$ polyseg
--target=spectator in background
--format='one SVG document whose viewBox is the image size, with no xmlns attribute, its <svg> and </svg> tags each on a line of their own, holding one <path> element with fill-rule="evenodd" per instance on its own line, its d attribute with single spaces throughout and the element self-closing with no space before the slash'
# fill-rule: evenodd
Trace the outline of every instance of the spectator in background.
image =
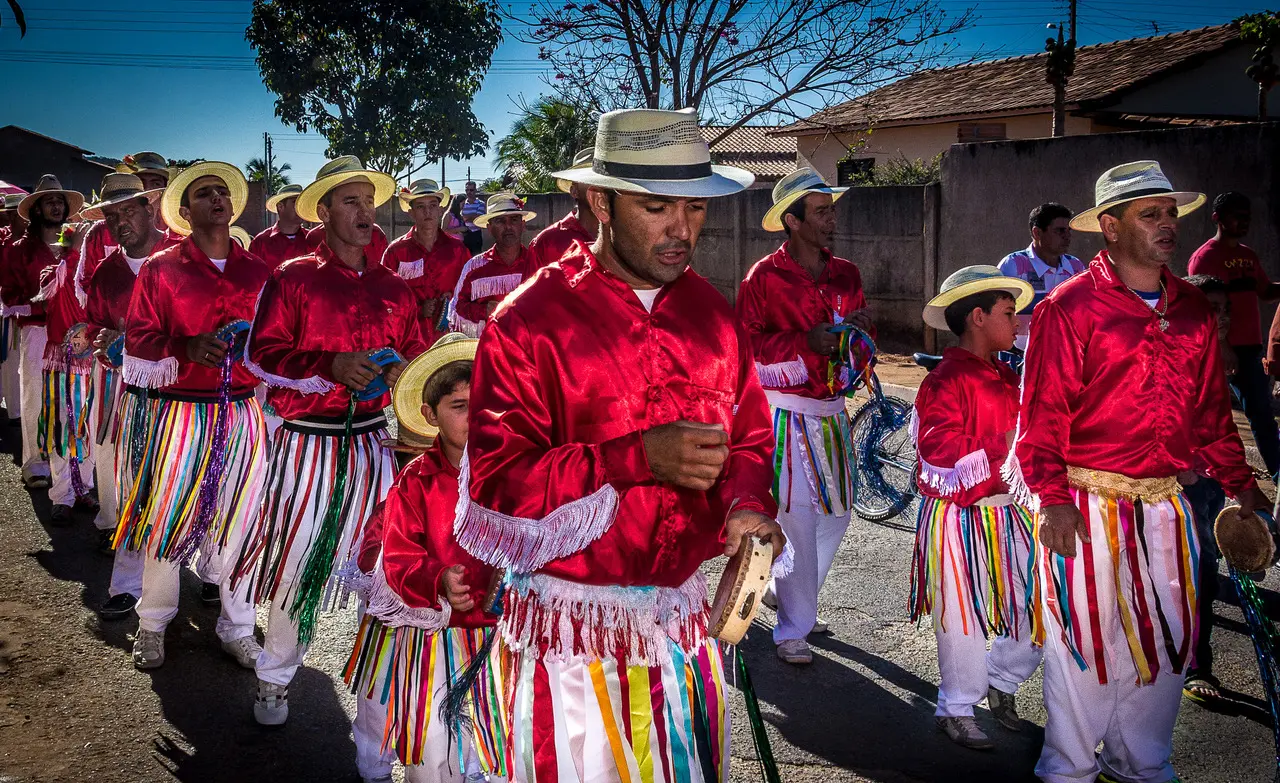
<svg viewBox="0 0 1280 783">
<path fill-rule="evenodd" d="M 1054 288 L 1084 270 L 1084 264 L 1078 258 L 1067 254 L 1071 241 L 1070 219 L 1074 216 L 1070 209 L 1058 203 L 1050 202 L 1036 207 L 1029 214 L 1029 225 L 1032 241 L 1028 248 L 1007 255 L 998 265 L 1002 274 L 1023 279 L 1032 286 L 1034 298 L 1031 304 L 1019 313 L 1020 329 L 1014 345 L 1018 351 L 1025 351 L 1032 311 Z"/>
<path fill-rule="evenodd" d="M 588 199 L 588 188 L 585 184 L 556 179 L 557 188 L 573 197 L 575 204 L 574 210 L 560 220 L 544 228 L 529 245 L 530 251 L 534 255 L 539 268 L 557 261 L 571 249 L 575 240 L 589 245 L 595 240 L 599 224 L 591 210 Z M 594 148 L 587 148 L 576 153 L 571 169 L 589 168 L 592 164 Z"/>
<path fill-rule="evenodd" d="M 1250 228 L 1251 206 L 1247 197 L 1237 192 L 1225 192 L 1214 198 L 1212 219 L 1217 226 L 1216 235 L 1201 246 L 1192 256 L 1189 265 L 1189 274 L 1215 276 L 1226 282 L 1231 302 L 1231 319 L 1228 340 L 1235 358 L 1235 370 L 1229 380 L 1247 416 L 1259 451 L 1270 475 L 1274 477 L 1280 468 L 1280 434 L 1271 407 L 1271 383 L 1263 367 L 1263 352 L 1259 302 L 1280 299 L 1280 284 L 1270 282 L 1255 251 L 1240 242 Z"/>
<path fill-rule="evenodd" d="M 483 245 L 483 241 L 480 228 L 474 221 L 486 212 L 485 199 L 479 198 L 475 181 L 468 181 L 465 185 L 466 196 L 462 203 L 458 214 L 464 224 L 464 230 L 461 237 L 466 247 L 473 256 L 479 253 Z"/>
</svg>

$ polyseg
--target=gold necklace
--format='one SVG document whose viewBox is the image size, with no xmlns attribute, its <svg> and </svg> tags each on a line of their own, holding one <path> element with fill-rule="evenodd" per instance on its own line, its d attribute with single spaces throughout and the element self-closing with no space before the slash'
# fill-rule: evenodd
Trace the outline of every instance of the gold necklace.
<svg viewBox="0 0 1280 783">
<path fill-rule="evenodd" d="M 1164 310 L 1158 309 L 1159 301 L 1157 303 L 1157 307 L 1152 309 L 1158 318 L 1158 327 L 1163 332 L 1168 330 L 1169 322 L 1165 316 L 1168 310 L 1169 304 L 1166 287 L 1162 278 L 1160 281 L 1161 299 L 1164 303 Z"/>
</svg>

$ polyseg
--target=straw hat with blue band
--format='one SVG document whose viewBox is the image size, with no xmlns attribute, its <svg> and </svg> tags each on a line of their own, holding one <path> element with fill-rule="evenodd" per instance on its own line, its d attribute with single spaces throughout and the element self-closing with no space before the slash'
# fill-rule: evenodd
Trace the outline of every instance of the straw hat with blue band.
<svg viewBox="0 0 1280 783">
<path fill-rule="evenodd" d="M 179 172 L 171 178 L 161 200 L 161 210 L 165 224 L 178 234 L 188 236 L 193 232 L 189 223 L 180 213 L 182 199 L 192 183 L 201 178 L 211 176 L 222 180 L 229 192 L 232 208 L 231 223 L 235 222 L 244 211 L 248 198 L 248 183 L 239 168 L 229 163 L 214 161 L 203 161 L 195 164 Z"/>
<path fill-rule="evenodd" d="M 451 199 L 451 190 L 447 187 L 442 187 L 433 179 L 426 178 L 413 181 L 407 188 L 401 188 L 398 194 L 399 205 L 402 211 L 409 212 L 414 201 L 420 198 L 429 197 L 437 197 L 442 208 L 447 208 Z"/>
<path fill-rule="evenodd" d="M 422 411 L 424 389 L 431 376 L 448 364 L 458 361 L 475 361 L 478 339 L 467 337 L 461 333 L 453 332 L 443 336 L 429 349 L 410 362 L 403 370 L 393 391 L 392 400 L 398 424 L 399 441 L 412 446 L 415 439 L 429 443 L 438 433 L 438 428 L 429 423 Z"/>
<path fill-rule="evenodd" d="M 298 197 L 296 208 L 298 216 L 305 221 L 315 223 L 322 222 L 317 211 L 317 207 L 324 195 L 336 188 L 349 182 L 364 182 L 374 186 L 374 208 L 380 206 L 388 201 L 397 191 L 395 179 L 388 174 L 367 169 L 356 156 L 341 156 L 325 164 L 318 172 L 316 180 L 307 186 Z"/>
<path fill-rule="evenodd" d="M 278 204 L 286 199 L 299 197 L 303 191 L 303 186 L 299 184 L 290 184 L 284 186 L 276 193 L 271 196 L 266 200 L 265 207 L 267 211 L 278 215 Z"/>
<path fill-rule="evenodd" d="M 104 176 L 99 190 L 100 196 L 98 201 L 83 208 L 81 214 L 82 220 L 93 221 L 104 219 L 102 208 L 124 203 L 139 198 L 145 198 L 154 206 L 161 197 L 165 189 L 145 190 L 141 180 L 132 173 L 113 172 Z"/>
<path fill-rule="evenodd" d="M 740 168 L 712 164 L 708 145 L 701 133 L 694 109 L 674 111 L 650 109 L 623 109 L 605 113 L 600 117 L 591 167 L 567 169 L 552 173 L 555 178 L 616 191 L 649 194 L 678 198 L 706 198 L 730 195 L 746 189 L 754 182 L 754 175 Z"/>
<path fill-rule="evenodd" d="M 572 164 L 569 169 L 579 169 L 588 168 L 592 165 L 594 154 L 594 148 L 586 148 L 575 154 Z M 557 188 L 563 192 L 570 193 L 572 183 L 568 180 L 561 178 L 556 179 Z"/>
<path fill-rule="evenodd" d="M 769 232 L 784 232 L 783 215 L 798 200 L 810 193 L 825 193 L 831 195 L 833 201 L 838 200 L 849 188 L 828 186 L 814 170 L 806 166 L 789 174 L 775 184 L 772 193 L 773 205 L 762 220 L 762 227 Z"/>
<path fill-rule="evenodd" d="M 1157 161 L 1145 160 L 1123 164 L 1108 170 L 1099 177 L 1095 185 L 1095 207 L 1076 215 L 1071 222 L 1071 228 L 1080 231 L 1098 233 L 1102 231 L 1099 220 L 1102 213 L 1119 205 L 1144 198 L 1161 197 L 1174 199 L 1178 207 L 1178 216 L 1183 217 L 1197 209 L 1205 203 L 1206 197 L 1203 193 L 1175 191 Z"/>
<path fill-rule="evenodd" d="M 1003 291 L 1014 297 L 1017 310 L 1021 311 L 1030 304 L 1034 297 L 1033 288 L 1023 279 L 1004 275 L 997 267 L 990 265 L 973 265 L 957 270 L 945 279 L 938 294 L 924 308 L 923 319 L 928 325 L 941 331 L 949 331 L 945 316 L 946 309 L 952 304 L 974 294 L 986 291 Z"/>
</svg>

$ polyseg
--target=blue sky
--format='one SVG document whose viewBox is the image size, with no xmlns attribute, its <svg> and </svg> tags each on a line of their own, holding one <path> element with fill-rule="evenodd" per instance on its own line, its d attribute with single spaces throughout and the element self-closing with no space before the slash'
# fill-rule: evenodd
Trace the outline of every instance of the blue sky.
<svg viewBox="0 0 1280 783">
<path fill-rule="evenodd" d="M 324 160 L 325 141 L 283 125 L 273 116 L 273 96 L 263 87 L 243 34 L 253 4 L 246 0 L 22 0 L 29 27 L 26 37 L 20 39 L 5 4 L 0 3 L 0 125 L 16 124 L 113 157 L 150 148 L 172 158 L 204 157 L 242 164 L 263 151 L 263 132 L 271 132 L 278 161 L 291 163 L 295 181 L 308 181 Z M 1078 37 L 1082 45 L 1216 24 L 1266 7 L 1267 3 L 1235 0 L 1211 3 L 1188 0 L 1080 1 Z M 996 51 L 1002 56 L 1040 52 L 1047 32 L 1044 24 L 1066 18 L 1066 0 L 942 0 L 943 8 L 957 12 L 975 5 L 980 17 L 975 27 L 958 36 L 959 52 Z M 509 27 L 474 104 L 475 112 L 495 140 L 510 130 L 519 98 L 534 99 L 543 91 L 535 48 L 518 43 Z M 447 162 L 447 178 L 456 185 L 466 178 L 468 166 L 475 180 L 495 172 L 491 156 Z M 505 8 L 527 18 L 532 5 L 502 0 Z M 429 176 L 439 176 L 439 166 L 432 164 Z"/>
</svg>

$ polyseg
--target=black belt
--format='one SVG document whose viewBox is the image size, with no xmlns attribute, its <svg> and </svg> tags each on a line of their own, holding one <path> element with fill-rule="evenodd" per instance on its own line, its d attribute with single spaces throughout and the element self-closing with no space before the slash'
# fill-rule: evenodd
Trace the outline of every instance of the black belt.
<svg viewBox="0 0 1280 783">
<path fill-rule="evenodd" d="M 331 437 L 343 437 L 346 433 L 346 416 L 313 416 L 295 420 L 285 420 L 281 423 L 283 429 L 300 434 Z M 351 435 L 362 435 L 384 429 L 387 423 L 384 413 L 378 412 L 372 414 L 358 415 L 353 418 L 351 431 Z"/>
<path fill-rule="evenodd" d="M 211 404 L 219 402 L 218 395 L 203 395 L 188 393 L 178 393 L 149 389 L 133 385 L 125 384 L 125 391 L 144 398 L 198 404 Z M 255 396 L 254 390 L 231 394 L 228 401 L 234 403 L 247 400 Z"/>
</svg>

